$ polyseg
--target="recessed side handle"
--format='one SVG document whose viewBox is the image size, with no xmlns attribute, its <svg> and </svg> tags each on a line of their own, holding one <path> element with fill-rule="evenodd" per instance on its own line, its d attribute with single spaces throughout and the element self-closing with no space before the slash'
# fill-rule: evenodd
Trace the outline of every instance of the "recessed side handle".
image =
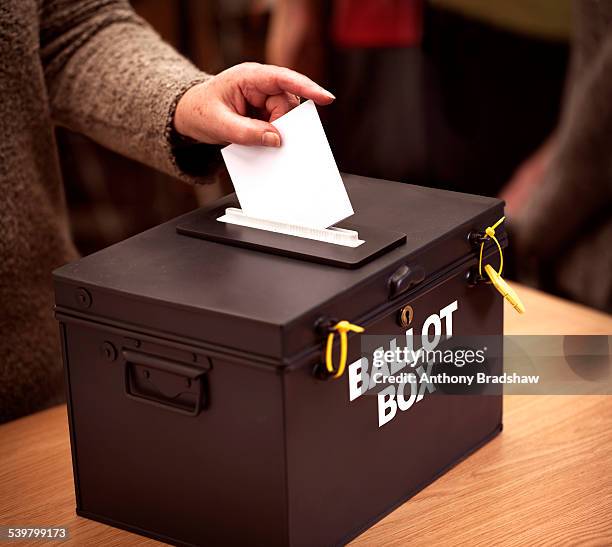
<svg viewBox="0 0 612 547">
<path fill-rule="evenodd" d="M 122 353 L 124 360 L 125 394 L 130 399 L 189 416 L 197 416 L 205 404 L 204 400 L 206 379 L 206 371 L 198 368 L 149 354 L 124 349 Z"/>
</svg>

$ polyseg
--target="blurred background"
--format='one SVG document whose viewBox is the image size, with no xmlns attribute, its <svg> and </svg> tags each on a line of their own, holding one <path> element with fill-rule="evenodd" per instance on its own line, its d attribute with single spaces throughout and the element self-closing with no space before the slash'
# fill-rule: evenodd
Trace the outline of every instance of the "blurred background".
<svg viewBox="0 0 612 547">
<path fill-rule="evenodd" d="M 133 7 L 166 39 L 204 71 L 215 73 L 243 61 L 267 62 L 300 70 L 331 90 L 338 99 L 320 111 L 340 171 L 503 198 L 507 201 L 511 242 L 508 277 L 603 310 L 612 311 L 611 141 L 612 48 L 609 43 L 612 2 L 556 0 L 160 0 L 132 0 Z M 75 241 L 81 253 L 88 254 L 233 191 L 226 175 L 221 172 L 205 185 L 191 187 L 100 147 L 83 137 L 58 128 L 58 138 Z"/>
</svg>

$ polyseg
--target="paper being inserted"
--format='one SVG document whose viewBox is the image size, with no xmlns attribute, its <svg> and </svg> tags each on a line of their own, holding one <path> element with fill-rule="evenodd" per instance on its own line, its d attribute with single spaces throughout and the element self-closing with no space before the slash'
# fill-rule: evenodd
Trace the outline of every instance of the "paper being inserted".
<svg viewBox="0 0 612 547">
<path fill-rule="evenodd" d="M 314 104 L 310 99 L 273 122 L 281 134 L 282 144 L 280 148 L 231 144 L 221 151 L 234 186 L 243 213 L 250 217 L 280 223 L 318 229 L 324 229 L 350 216 L 354 212 Z"/>
</svg>

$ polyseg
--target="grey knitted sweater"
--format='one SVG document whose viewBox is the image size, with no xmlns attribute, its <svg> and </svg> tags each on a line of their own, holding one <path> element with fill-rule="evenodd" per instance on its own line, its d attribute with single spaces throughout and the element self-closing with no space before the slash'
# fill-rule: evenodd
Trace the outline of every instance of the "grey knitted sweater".
<svg viewBox="0 0 612 547">
<path fill-rule="evenodd" d="M 126 0 L 2 0 L 0 9 L 0 422 L 31 412 L 61 398 L 63 384 L 57 326 L 53 318 L 51 270 L 77 256 L 70 237 L 53 127 L 59 124 L 84 134 L 107 147 L 171 174 L 188 178 L 178 168 L 170 140 L 174 108 L 182 93 L 207 77 L 162 41 L 148 25 L 134 14 Z"/>
</svg>

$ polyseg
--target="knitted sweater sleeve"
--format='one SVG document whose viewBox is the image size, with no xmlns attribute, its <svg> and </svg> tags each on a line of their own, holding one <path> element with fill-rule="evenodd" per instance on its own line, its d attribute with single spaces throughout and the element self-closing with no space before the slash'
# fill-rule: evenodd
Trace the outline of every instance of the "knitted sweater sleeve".
<svg viewBox="0 0 612 547">
<path fill-rule="evenodd" d="M 179 142 L 173 131 L 173 118 L 176 105 L 184 92 L 197 83 L 211 77 L 200 71 L 161 39 L 150 26 L 134 13 L 127 0 L 40 0 L 40 48 L 52 117 L 56 123 L 78 132 L 115 151 L 185 180 L 200 182 L 218 155 L 215 147 L 202 144 L 187 144 Z"/>
</svg>

